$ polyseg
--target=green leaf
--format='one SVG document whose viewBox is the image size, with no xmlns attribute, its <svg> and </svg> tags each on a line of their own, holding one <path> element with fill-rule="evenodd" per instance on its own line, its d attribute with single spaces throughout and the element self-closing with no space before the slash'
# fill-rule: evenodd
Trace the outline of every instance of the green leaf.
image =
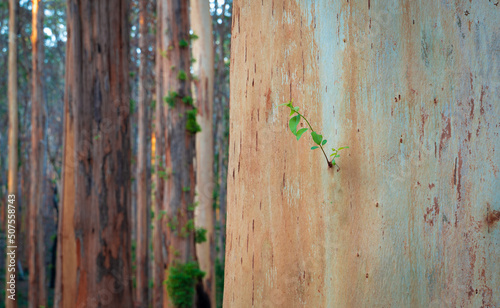
<svg viewBox="0 0 500 308">
<path fill-rule="evenodd" d="M 314 146 L 310 148 L 312 149 L 310 150 L 314 150 L 320 147 L 318 146 Z"/>
<path fill-rule="evenodd" d="M 284 103 L 277 106 L 287 106 L 291 108 L 293 107 L 291 102 L 287 102 L 289 103 Z"/>
<path fill-rule="evenodd" d="M 290 115 L 291 116 L 296 112 L 292 109 L 294 108 L 291 108 Z"/>
<path fill-rule="evenodd" d="M 340 155 L 336 155 L 335 157 L 340 157 Z"/>
<path fill-rule="evenodd" d="M 308 128 L 303 128 L 298 131 L 297 130 L 296 138 L 297 136 L 297 140 L 299 140 L 301 136 L 304 132 L 308 130 Z"/>
<path fill-rule="evenodd" d="M 347 146 L 345 147 L 341 147 L 338 149 L 339 151 L 343 149 L 347 149 L 350 147 Z"/>
<path fill-rule="evenodd" d="M 293 134 L 296 135 L 297 133 L 297 125 L 299 124 L 300 120 L 300 116 L 298 115 L 291 118 L 290 118 L 289 122 L 289 126 Z"/>
<path fill-rule="evenodd" d="M 320 145 L 323 139 L 322 135 L 315 133 L 317 132 L 312 131 L 311 134 L 312 137 L 314 142 L 319 145 Z"/>
<path fill-rule="evenodd" d="M 327 141 L 326 139 L 324 140 L 323 140 L 321 144 L 324 145 L 328 142 Z"/>
</svg>

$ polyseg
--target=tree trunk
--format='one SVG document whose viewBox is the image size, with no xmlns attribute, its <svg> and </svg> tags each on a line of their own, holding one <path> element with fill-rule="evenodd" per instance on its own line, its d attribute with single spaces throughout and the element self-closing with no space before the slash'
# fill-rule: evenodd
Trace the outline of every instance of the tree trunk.
<svg viewBox="0 0 500 308">
<path fill-rule="evenodd" d="M 139 17 L 139 47 L 141 51 L 140 58 L 138 93 L 138 146 L 137 179 L 137 237 L 136 256 L 137 268 L 136 277 L 137 281 L 136 286 L 136 300 L 139 307 L 148 307 L 149 273 L 149 258 L 150 220 L 150 197 L 148 163 L 148 144 L 149 126 L 148 107 L 150 99 L 146 86 L 148 82 L 147 64 L 148 42 L 147 38 L 149 29 L 148 18 L 148 0 L 140 0 Z"/>
<path fill-rule="evenodd" d="M 202 129 L 196 136 L 196 152 L 203 155 L 196 155 L 196 188 L 198 205 L 195 210 L 195 222 L 196 228 L 206 229 L 206 242 L 196 244 L 196 252 L 200 267 L 205 273 L 203 280 L 204 292 L 210 297 L 211 307 L 215 307 L 215 262 L 214 213 L 213 201 L 214 183 L 213 168 L 214 164 L 213 149 L 213 123 L 214 57 L 212 22 L 209 9 L 209 2 L 204 0 L 191 0 L 190 17 L 193 33 L 199 37 L 192 42 L 193 47 L 192 51 L 194 60 L 193 70 L 197 78 L 194 83 L 194 97 L 198 110 L 198 115 L 197 119 Z"/>
<path fill-rule="evenodd" d="M 60 295 L 56 300 L 56 307 L 97 307 L 101 306 L 118 307 L 132 307 L 130 221 L 130 187 L 131 183 L 128 69 L 128 49 L 127 0 L 96 1 L 78 0 L 69 0 L 67 21 L 68 35 L 67 45 L 63 182 L 62 207 L 60 212 L 58 270 L 60 275 L 57 287 Z"/>
<path fill-rule="evenodd" d="M 14 243 L 8 240 L 8 244 L 15 247 L 19 242 L 18 237 L 19 221 L 20 217 L 18 214 L 17 201 L 19 197 L 17 193 L 18 151 L 18 115 L 17 92 L 17 32 L 16 21 L 18 2 L 15 0 L 9 0 L 9 43 L 8 66 L 8 103 L 9 107 L 8 148 L 8 202 L 6 207 L 7 213 L 7 221 L 12 220 L 11 214 L 8 209 L 14 209 L 16 221 L 13 225 L 15 229 Z M 17 301 L 9 298 L 10 293 L 6 290 L 5 303 L 5 308 L 17 308 Z M 15 275 L 14 281 L 18 280 L 19 273 L 16 266 L 15 272 L 6 270 L 5 274 L 6 282 L 10 283 L 12 274 Z M 7 251 L 15 251 L 16 256 L 16 260 L 20 257 L 15 248 Z M 6 257 L 7 269 L 11 258 Z M 6 228 L 7 234 L 9 234 L 9 230 Z M 18 294 L 16 294 L 16 299 L 18 298 Z M 10 198 L 13 194 L 14 198 Z"/>
<path fill-rule="evenodd" d="M 156 76 L 157 94 L 156 135 L 157 155 L 155 159 L 157 190 L 156 198 L 155 237 L 154 250 L 156 266 L 159 272 L 155 277 L 155 307 L 173 307 L 175 299 L 168 297 L 166 285 L 162 282 L 168 283 L 168 271 L 172 268 L 179 268 L 187 263 L 196 262 L 194 235 L 194 218 L 195 172 L 193 163 L 195 158 L 195 133 L 197 132 L 196 111 L 192 105 L 191 89 L 189 35 L 189 1 L 178 0 L 168 1 L 158 1 L 157 18 L 157 72 Z"/>
<path fill-rule="evenodd" d="M 43 217 L 42 208 L 43 202 L 44 180 L 43 171 L 45 150 L 44 149 L 44 131 L 45 125 L 43 83 L 44 41 L 43 27 L 44 13 L 43 4 L 41 0 L 35 0 L 32 4 L 32 91 L 31 125 L 32 129 L 31 136 L 31 159 L 29 211 L 29 302 L 29 306 L 34 308 L 42 306 L 46 306 L 47 301 L 45 288 L 44 235 Z"/>
<path fill-rule="evenodd" d="M 320 1 L 262 1 L 239 0 L 234 2 L 231 68 L 231 123 L 228 182 L 228 223 L 224 307 L 455 307 L 498 306 L 500 302 L 500 280 L 498 244 L 500 240 L 500 177 L 500 137 L 498 133 L 500 83 L 497 62 L 499 12 L 493 2 L 467 3 L 420 2 L 401 0 L 392 2 Z M 328 141 L 327 147 L 350 146 L 337 160 L 341 169 L 329 168 L 319 150 L 311 151 L 312 139 L 307 133 L 298 142 L 287 128 L 289 109 L 277 105 L 292 100 L 294 104 Z"/>
</svg>

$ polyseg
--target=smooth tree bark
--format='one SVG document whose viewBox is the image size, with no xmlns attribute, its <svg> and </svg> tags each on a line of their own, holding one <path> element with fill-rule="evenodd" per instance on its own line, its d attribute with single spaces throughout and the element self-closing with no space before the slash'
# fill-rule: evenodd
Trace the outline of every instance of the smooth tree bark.
<svg viewBox="0 0 500 308">
<path fill-rule="evenodd" d="M 204 292 L 210 296 L 211 307 L 215 307 L 215 252 L 214 223 L 215 219 L 213 202 L 214 182 L 213 119 L 214 75 L 214 55 L 212 27 L 212 23 L 208 1 L 202 0 L 192 0 L 190 13 L 191 29 L 198 38 L 192 41 L 192 55 L 195 60 L 193 64 L 193 70 L 197 78 L 193 83 L 194 97 L 198 111 L 197 119 L 202 131 L 196 134 L 196 179 L 196 188 L 198 205 L 195 209 L 195 222 L 196 228 L 206 230 L 206 242 L 196 244 L 196 253 L 200 267 L 205 273 L 203 280 Z"/>
<path fill-rule="evenodd" d="M 31 112 L 31 156 L 29 212 L 29 263 L 29 306 L 35 308 L 46 305 L 47 300 L 45 284 L 44 239 L 43 215 L 42 211 L 44 187 L 43 188 L 44 178 L 43 172 L 45 149 L 45 135 L 44 131 L 45 125 L 45 108 L 43 86 L 44 39 L 43 26 L 44 15 L 43 2 L 40 0 L 34 0 L 32 4 L 32 79 Z"/>
<path fill-rule="evenodd" d="M 172 301 L 168 296 L 166 285 L 170 268 L 192 262 L 196 262 L 194 230 L 194 210 L 195 182 L 196 178 L 194 166 L 195 152 L 195 136 L 196 130 L 195 109 L 192 102 L 190 65 L 189 32 L 189 1 L 179 0 L 168 1 L 163 0 L 157 2 L 157 46 L 156 79 L 157 102 L 155 130 L 157 151 L 155 159 L 156 169 L 155 226 L 154 252 L 155 266 L 158 270 L 155 276 L 155 282 L 154 307 L 173 307 Z"/>
<path fill-rule="evenodd" d="M 498 22 L 500 13 L 494 3 L 414 1 L 271 1 L 236 0 L 233 7 L 231 74 L 231 92 L 227 234 L 224 307 L 495 307 L 500 303 L 499 243 L 500 239 L 500 137 L 498 133 L 500 81 L 498 70 Z M 313 143 L 309 130 L 298 142 L 288 127 L 290 109 L 277 105 L 291 101 L 328 142 L 325 146 L 329 156 L 332 147 L 349 146 L 336 160 L 341 168 L 329 168 L 320 150 L 310 150 Z"/>
<path fill-rule="evenodd" d="M 139 5 L 139 47 L 141 51 L 140 56 L 138 94 L 138 137 L 137 180 L 137 205 L 136 258 L 136 302 L 139 307 L 148 307 L 149 291 L 149 253 L 151 209 L 150 205 L 149 164 L 148 150 L 149 146 L 148 140 L 149 130 L 149 115 L 148 108 L 150 97 L 148 94 L 147 85 L 149 81 L 148 74 L 148 33 L 149 29 L 148 16 L 148 0 L 140 0 Z"/>
<path fill-rule="evenodd" d="M 68 0 L 67 30 L 65 114 L 62 207 L 60 211 L 58 262 L 57 292 L 55 301 L 56 307 L 132 307 L 131 262 L 131 237 L 130 212 L 131 158 L 129 110 L 128 63 L 128 29 L 127 18 L 128 2 L 124 0 L 96 1 L 79 0 Z"/>
<path fill-rule="evenodd" d="M 8 197 L 8 199 L 13 201 L 6 204 L 7 217 L 7 221 L 10 219 L 9 214 L 9 205 L 13 205 L 16 217 L 15 232 L 15 242 L 9 242 L 9 244 L 14 246 L 21 241 L 18 240 L 19 218 L 17 207 L 18 205 L 17 200 L 19 197 L 17 193 L 18 165 L 18 114 L 17 91 L 17 29 L 16 24 L 18 1 L 14 0 L 9 0 L 9 43 L 8 66 L 8 111 L 9 115 L 8 140 L 8 196 L 13 195 L 14 198 Z M 17 308 L 17 301 L 9 298 L 10 293 L 6 290 L 5 303 L 5 308 Z M 15 280 L 17 283 L 19 274 L 16 267 L 15 272 L 5 270 L 5 281 L 10 283 L 11 279 L 10 274 L 15 274 Z M 12 258 L 6 257 L 6 270 Z M 18 253 L 16 258 L 19 258 Z"/>
</svg>

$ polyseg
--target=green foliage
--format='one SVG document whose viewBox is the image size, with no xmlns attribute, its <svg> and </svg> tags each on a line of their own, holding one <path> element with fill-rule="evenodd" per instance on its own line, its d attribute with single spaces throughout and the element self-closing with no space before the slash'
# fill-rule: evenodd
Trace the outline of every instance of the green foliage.
<svg viewBox="0 0 500 308">
<path fill-rule="evenodd" d="M 190 191 L 190 187 L 188 186 L 184 187 L 182 189 L 183 192 L 189 192 Z"/>
<path fill-rule="evenodd" d="M 341 156 L 337 153 L 342 149 L 346 149 L 349 147 L 342 147 L 338 149 L 332 148 L 333 154 L 329 156 L 334 158 L 329 160 L 323 148 L 323 147 L 327 142 L 320 133 L 316 132 L 312 127 L 310 123 L 299 111 L 299 106 L 293 106 L 293 101 L 279 105 L 280 106 L 285 106 L 290 108 L 290 114 L 289 127 L 292 133 L 296 136 L 298 141 L 304 133 L 309 129 L 311 130 L 311 136 L 313 141 L 316 145 L 311 147 L 311 151 L 320 148 L 322 151 L 327 162 L 329 167 L 332 167 L 336 165 L 335 158 Z M 305 121 L 308 127 L 297 130 L 298 126 L 302 119 Z"/>
<path fill-rule="evenodd" d="M 202 228 L 197 228 L 195 232 L 195 242 L 198 243 L 202 243 L 207 241 L 206 235 L 207 231 L 206 229 Z"/>
<path fill-rule="evenodd" d="M 194 32 L 193 33 L 189 35 L 190 40 L 195 40 L 199 38 Z"/>
<path fill-rule="evenodd" d="M 170 177 L 169 176 L 167 172 L 163 170 L 158 170 L 158 176 L 163 179 L 166 180 Z"/>
<path fill-rule="evenodd" d="M 184 70 L 180 70 L 177 76 L 178 79 L 182 81 L 188 80 L 187 79 L 187 75 L 185 71 Z"/>
<path fill-rule="evenodd" d="M 179 47 L 181 48 L 185 48 L 189 46 L 189 44 L 186 40 L 182 39 L 179 41 Z"/>
<path fill-rule="evenodd" d="M 166 96 L 165 95 L 164 100 L 168 105 L 168 106 L 172 108 L 175 107 L 175 98 L 177 98 L 179 96 L 177 92 L 173 91 L 169 91 L 168 96 Z"/>
<path fill-rule="evenodd" d="M 183 263 L 178 263 L 170 267 L 169 271 L 168 278 L 165 282 L 168 294 L 174 306 L 180 308 L 192 308 L 195 292 L 195 286 L 198 280 L 204 277 L 205 273 L 199 269 L 197 262 L 192 261 L 182 264 Z"/>
<path fill-rule="evenodd" d="M 335 166 L 336 162 L 335 164 L 335 158 L 337 158 L 341 156 L 338 154 L 341 150 L 349 148 L 350 147 L 341 147 L 338 149 L 332 148 L 333 153 L 329 156 L 332 157 L 333 155 L 332 162 Z"/>
<path fill-rule="evenodd" d="M 197 202 L 192 203 L 188 205 L 188 211 L 194 211 L 195 209 L 199 204 L 199 202 L 195 201 Z"/>
<path fill-rule="evenodd" d="M 176 216 L 174 216 L 167 222 L 167 226 L 171 229 L 170 230 L 175 232 L 177 229 L 179 223 Z"/>
<path fill-rule="evenodd" d="M 185 104 L 192 105 L 193 105 L 194 100 L 193 99 L 191 96 L 186 96 L 182 98 L 182 100 Z"/>
<path fill-rule="evenodd" d="M 185 238 L 189 237 L 190 233 L 195 230 L 194 220 L 193 219 L 189 219 L 185 225 L 181 228 L 179 236 Z"/>
<path fill-rule="evenodd" d="M 195 107 L 194 109 L 186 111 L 187 120 L 186 123 L 186 130 L 191 133 L 194 134 L 201 131 L 201 128 L 199 124 L 196 120 L 197 109 Z"/>
<path fill-rule="evenodd" d="M 136 106 L 136 101 L 134 99 L 130 99 L 129 102 L 129 111 L 131 114 L 135 112 Z"/>
</svg>

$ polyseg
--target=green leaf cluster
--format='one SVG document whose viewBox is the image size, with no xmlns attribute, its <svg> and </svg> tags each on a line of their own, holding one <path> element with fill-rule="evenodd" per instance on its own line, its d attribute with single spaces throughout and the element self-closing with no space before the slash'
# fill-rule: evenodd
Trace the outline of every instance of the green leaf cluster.
<svg viewBox="0 0 500 308">
<path fill-rule="evenodd" d="M 195 108 L 192 109 L 187 111 L 186 112 L 187 119 L 186 124 L 186 130 L 191 133 L 194 134 L 201 131 L 201 128 L 199 124 L 196 119 L 197 109 Z"/>
<path fill-rule="evenodd" d="M 182 100 L 185 104 L 189 105 L 193 105 L 194 99 L 190 96 L 186 96 L 182 98 Z"/>
<path fill-rule="evenodd" d="M 179 47 L 181 48 L 185 48 L 189 46 L 189 44 L 186 40 L 182 39 L 179 41 Z"/>
<path fill-rule="evenodd" d="M 290 114 L 289 127 L 292 133 L 296 136 L 298 141 L 304 133 L 310 129 L 311 133 L 310 133 L 313 141 L 316 145 L 311 147 L 311 151 L 320 148 L 324 155 L 329 167 L 336 165 L 335 160 L 336 157 L 340 157 L 338 151 L 349 147 L 342 147 L 338 149 L 332 148 L 333 154 L 329 156 L 334 158 L 329 160 L 323 148 L 323 147 L 327 142 L 320 133 L 316 132 L 312 127 L 310 123 L 299 111 L 300 110 L 298 106 L 293 106 L 293 100 L 289 102 L 278 106 L 285 106 L 290 108 Z M 298 129 L 298 126 L 303 118 L 308 127 Z"/>
<path fill-rule="evenodd" d="M 195 232 L 195 242 L 198 243 L 202 243 L 207 241 L 207 237 L 206 236 L 207 230 L 203 228 L 197 228 Z"/>
<path fill-rule="evenodd" d="M 180 70 L 178 73 L 177 78 L 182 81 L 188 80 L 187 79 L 187 75 L 185 71 L 184 70 Z"/>
<path fill-rule="evenodd" d="M 348 149 L 349 147 L 347 146 L 345 147 L 341 147 L 337 149 L 333 148 L 332 149 L 333 153 L 329 156 L 332 157 L 333 157 L 332 160 L 333 165 L 336 165 L 335 158 L 341 157 L 340 156 L 339 151 L 343 150 L 344 149 Z"/>
<path fill-rule="evenodd" d="M 192 308 L 195 292 L 195 287 L 198 280 L 204 277 L 205 273 L 199 269 L 197 262 L 192 261 L 185 263 L 177 263 L 170 267 L 168 278 L 165 282 L 170 300 L 175 307 L 182 308 Z"/>
<path fill-rule="evenodd" d="M 165 95 L 164 100 L 168 105 L 168 106 L 172 108 L 175 107 L 175 98 L 176 98 L 180 95 L 177 92 L 173 91 L 169 91 L 168 96 L 166 96 Z"/>
</svg>

